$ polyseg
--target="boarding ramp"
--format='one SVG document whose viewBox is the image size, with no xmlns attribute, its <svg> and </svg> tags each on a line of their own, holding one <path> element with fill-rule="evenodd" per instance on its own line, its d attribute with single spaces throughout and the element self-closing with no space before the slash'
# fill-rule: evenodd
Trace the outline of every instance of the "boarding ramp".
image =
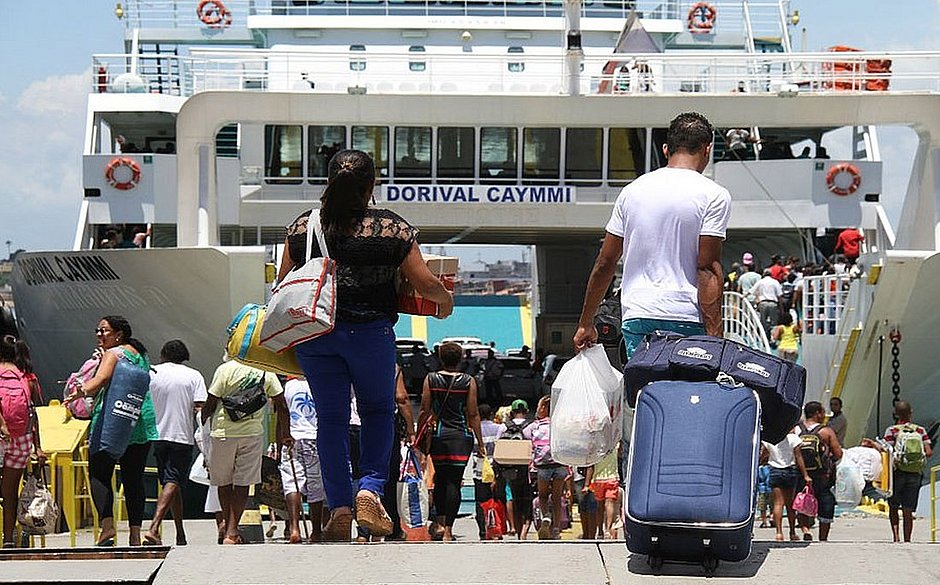
<svg viewBox="0 0 940 585">
<path fill-rule="evenodd" d="M 825 377 L 808 379 L 807 400 L 819 400 L 826 406 L 830 397 L 840 396 L 848 423 L 846 444 L 855 445 L 861 438 L 879 435 L 892 421 L 893 398 L 905 399 L 914 406 L 915 422 L 929 428 L 940 419 L 940 395 L 936 391 L 940 381 L 936 349 L 940 343 L 940 314 L 936 310 L 936 291 L 940 289 L 940 253 L 933 251 L 889 251 L 866 264 L 863 256 L 860 273 L 854 277 L 815 277 L 806 279 L 804 314 L 805 329 L 803 353 L 809 371 L 818 371 L 822 361 Z"/>
</svg>

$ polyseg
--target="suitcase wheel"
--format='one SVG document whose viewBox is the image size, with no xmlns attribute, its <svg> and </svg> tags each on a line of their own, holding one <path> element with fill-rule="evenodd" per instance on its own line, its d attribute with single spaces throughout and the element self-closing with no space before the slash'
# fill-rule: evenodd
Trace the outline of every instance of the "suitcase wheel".
<svg viewBox="0 0 940 585">
<path fill-rule="evenodd" d="M 718 558 L 713 555 L 709 553 L 703 558 L 702 563 L 706 577 L 710 577 L 714 576 L 716 570 L 719 564 Z"/>
<path fill-rule="evenodd" d="M 647 560 L 648 564 L 654 573 L 658 575 L 663 567 L 663 559 L 661 556 L 654 554 L 650 554 Z"/>
</svg>

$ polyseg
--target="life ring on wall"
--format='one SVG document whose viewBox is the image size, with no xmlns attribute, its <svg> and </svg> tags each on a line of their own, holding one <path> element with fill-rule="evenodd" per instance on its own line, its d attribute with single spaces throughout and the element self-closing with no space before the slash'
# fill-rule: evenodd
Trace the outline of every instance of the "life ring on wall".
<svg viewBox="0 0 940 585">
<path fill-rule="evenodd" d="M 698 34 L 711 32 L 714 26 L 717 14 L 717 11 L 715 7 L 705 2 L 698 2 L 689 9 L 687 20 L 689 30 L 694 34 Z"/>
<path fill-rule="evenodd" d="M 196 9 L 197 15 L 202 22 L 211 28 L 224 28 L 232 25 L 232 14 L 225 6 L 221 0 L 201 0 Z"/>
<path fill-rule="evenodd" d="M 857 191 L 861 183 L 861 175 L 859 170 L 855 165 L 848 163 L 841 163 L 832 166 L 827 173 L 826 178 L 827 189 L 835 195 L 844 196 L 852 194 Z M 842 187 L 836 184 L 836 177 L 842 173 L 848 173 L 851 178 L 850 184 L 846 187 Z"/>
<path fill-rule="evenodd" d="M 105 177 L 111 187 L 120 190 L 130 190 L 137 186 L 141 177 L 141 168 L 133 159 L 125 157 L 118 157 L 111 160 L 107 166 L 105 173 Z M 115 177 L 116 170 L 122 167 L 127 167 L 130 171 L 130 179 L 122 181 Z"/>
</svg>

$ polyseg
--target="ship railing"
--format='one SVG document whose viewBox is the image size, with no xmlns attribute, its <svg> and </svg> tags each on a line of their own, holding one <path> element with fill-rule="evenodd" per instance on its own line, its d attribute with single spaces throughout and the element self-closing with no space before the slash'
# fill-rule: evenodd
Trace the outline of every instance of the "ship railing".
<svg viewBox="0 0 940 585">
<path fill-rule="evenodd" d="M 723 337 L 730 339 L 769 354 L 771 350 L 767 336 L 759 315 L 750 301 L 742 294 L 730 291 L 723 292 L 722 307 Z"/>
<path fill-rule="evenodd" d="M 803 335 L 826 335 L 833 336 L 838 334 L 840 323 L 843 319 L 849 294 L 851 281 L 849 274 L 834 274 L 828 275 L 805 277 L 803 284 Z"/>
<path fill-rule="evenodd" d="M 563 17 L 565 8 L 563 0 L 256 0 L 219 0 L 231 17 L 231 24 L 211 27 L 202 21 L 197 11 L 200 2 L 165 0 L 127 0 L 122 7 L 122 19 L 127 29 L 144 28 L 161 29 L 204 28 L 210 31 L 231 27 L 246 27 L 249 16 L 433 16 L 464 17 Z M 634 9 L 641 19 L 680 21 L 685 29 L 692 2 L 676 0 L 582 0 L 581 16 L 589 18 L 625 19 Z M 780 22 L 772 17 L 783 6 L 779 0 L 753 0 L 747 3 L 752 15 L 751 22 L 755 37 L 778 38 L 785 36 L 780 30 Z M 716 10 L 715 32 L 745 31 L 743 1 L 709 1 Z M 205 9 L 215 9 L 216 2 L 211 2 Z"/>
<path fill-rule="evenodd" d="M 408 52 L 406 47 L 400 52 L 295 51 L 196 49 L 187 57 L 164 55 L 96 55 L 93 59 L 92 92 L 144 92 L 187 96 L 206 90 L 232 90 L 345 92 L 351 88 L 364 88 L 371 93 L 557 94 L 566 87 L 565 64 L 563 55 Z M 589 55 L 585 58 L 580 89 L 585 94 L 686 93 L 723 93 L 739 91 L 742 84 L 746 93 L 827 93 L 845 91 L 901 91 L 940 92 L 940 51 L 885 53 L 827 53 L 753 54 L 710 51 L 641 55 L 631 54 Z M 892 61 L 891 71 L 868 71 L 867 63 Z"/>
</svg>

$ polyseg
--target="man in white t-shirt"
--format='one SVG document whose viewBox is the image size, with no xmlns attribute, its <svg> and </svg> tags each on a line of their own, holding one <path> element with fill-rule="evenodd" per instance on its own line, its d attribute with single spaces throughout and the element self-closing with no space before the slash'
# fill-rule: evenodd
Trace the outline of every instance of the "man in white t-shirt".
<svg viewBox="0 0 940 585">
<path fill-rule="evenodd" d="M 599 305 L 611 283 L 618 260 L 623 257 L 621 296 L 624 341 L 629 357 L 646 334 L 658 329 L 688 335 L 697 334 L 722 335 L 721 306 L 723 287 L 723 274 L 720 258 L 730 212 L 731 197 L 728 191 L 702 174 L 710 159 L 714 131 L 708 120 L 699 113 L 682 113 L 670 123 L 663 151 L 668 160 L 667 166 L 639 177 L 621 190 L 606 228 L 606 236 L 588 282 L 582 311 L 573 341 L 578 350 L 595 343 L 598 335 L 592 322 Z"/>
<path fill-rule="evenodd" d="M 152 445 L 162 489 L 149 530 L 142 536 L 145 543 L 155 545 L 161 544 L 160 525 L 167 512 L 171 509 L 176 529 L 176 545 L 186 545 L 186 538 L 183 525 L 183 511 L 181 489 L 189 475 L 194 441 L 195 415 L 207 399 L 207 390 L 204 378 L 200 372 L 183 364 L 190 359 L 188 348 L 181 340 L 170 340 L 161 349 L 161 363 L 155 366 L 151 376 L 150 393 L 154 408 L 159 439 Z"/>
<path fill-rule="evenodd" d="M 771 331 L 779 322 L 779 300 L 783 293 L 781 285 L 772 275 L 770 269 L 765 269 L 762 278 L 754 284 L 746 294 L 749 298 L 753 298 L 758 311 L 768 339 L 771 337 Z"/>
</svg>

